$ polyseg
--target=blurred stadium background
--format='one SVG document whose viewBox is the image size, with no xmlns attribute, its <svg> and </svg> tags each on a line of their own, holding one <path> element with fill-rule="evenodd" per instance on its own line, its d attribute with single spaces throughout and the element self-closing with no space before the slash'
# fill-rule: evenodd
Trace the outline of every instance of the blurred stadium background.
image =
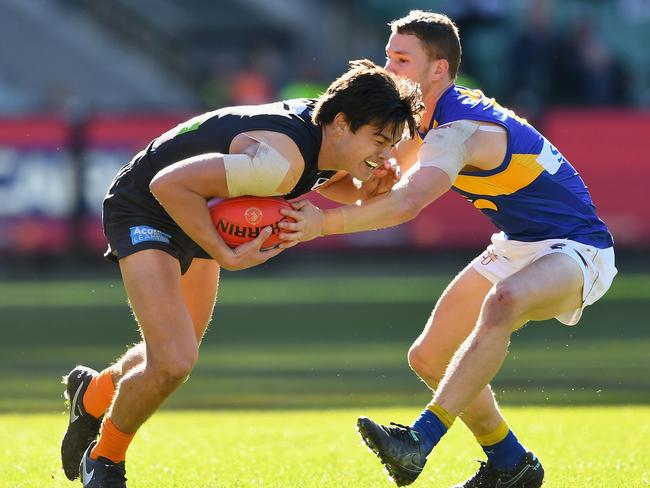
<svg viewBox="0 0 650 488">
<path fill-rule="evenodd" d="M 368 57 L 382 65 L 389 21 L 414 7 L 447 12 L 460 26 L 464 50 L 460 84 L 479 88 L 532 120 L 582 173 L 616 239 L 620 274 L 610 294 L 586 312 L 579 328 L 533 324 L 515 336 L 507 364 L 495 383 L 500 400 L 507 404 L 650 404 L 650 206 L 646 197 L 650 171 L 650 2 L 646 0 L 486 0 L 480 1 L 350 0 L 136 0 L 1 0 L 0 11 L 0 173 L 0 411 L 62 411 L 59 377 L 79 361 L 99 369 L 139 337 L 124 298 L 117 268 L 102 260 L 101 200 L 116 170 L 154 137 L 192 114 L 226 105 L 260 103 L 280 98 L 317 95 L 353 58 Z M 429 395 L 405 364 L 407 348 L 420 331 L 437 296 L 454 273 L 489 241 L 491 225 L 459 197 L 450 194 L 430 207 L 414 222 L 386 231 L 324 239 L 292 250 L 257 269 L 222 275 L 219 303 L 194 376 L 166 406 L 198 408 L 423 405 Z"/>
</svg>

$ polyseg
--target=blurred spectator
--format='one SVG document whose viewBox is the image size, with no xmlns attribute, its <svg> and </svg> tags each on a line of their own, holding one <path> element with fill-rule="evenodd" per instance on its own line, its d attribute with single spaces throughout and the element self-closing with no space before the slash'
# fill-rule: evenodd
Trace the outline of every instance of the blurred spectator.
<svg viewBox="0 0 650 488">
<path fill-rule="evenodd" d="M 233 105 L 246 105 L 268 103 L 276 98 L 276 87 L 284 74 L 282 70 L 282 61 L 276 48 L 272 47 L 255 48 L 247 57 L 248 61 L 242 64 L 242 52 L 222 53 L 214 56 L 211 68 L 204 76 L 206 80 L 201 89 L 202 97 L 208 110 Z"/>
<path fill-rule="evenodd" d="M 234 52 L 221 52 L 213 53 L 211 59 L 207 60 L 201 70 L 196 77 L 203 80 L 200 86 L 200 94 L 205 106 L 205 110 L 214 110 L 229 105 L 230 87 L 229 89 L 230 77 L 230 73 L 234 72 L 239 64 L 239 56 Z"/>
<path fill-rule="evenodd" d="M 553 0 L 533 0 L 529 5 L 521 32 L 514 38 L 511 51 L 511 76 L 512 98 L 509 102 L 517 112 L 534 121 L 548 105 L 623 105 L 630 101 L 630 77 L 623 63 L 615 57 L 607 44 L 597 34 L 590 17 L 581 17 L 571 21 L 568 28 L 563 30 L 567 34 L 562 35 L 554 29 L 553 11 L 554 4 Z"/>
<path fill-rule="evenodd" d="M 269 46 L 254 49 L 249 58 L 249 63 L 234 73 L 230 82 L 230 105 L 251 105 L 272 102 L 276 97 L 276 87 L 279 78 L 282 74 L 282 60 L 276 48 Z"/>
<path fill-rule="evenodd" d="M 298 67 L 295 71 L 286 85 L 280 90 L 280 99 L 305 98 L 315 98 L 324 93 L 328 86 L 323 80 L 323 76 L 318 65 L 315 64 L 315 61 L 308 61 L 304 60 L 298 63 Z"/>
<path fill-rule="evenodd" d="M 555 72 L 557 76 L 554 91 L 556 103 L 579 105 L 614 105 L 627 104 L 630 97 L 630 76 L 626 68 L 621 61 L 615 58 L 611 50 L 601 37 L 596 35 L 594 26 L 588 17 L 582 17 L 575 20 L 568 30 L 568 36 L 562 40 L 558 52 L 558 57 Z"/>
<path fill-rule="evenodd" d="M 510 56 L 511 65 L 510 69 L 511 97 L 510 103 L 517 112 L 532 120 L 539 116 L 544 104 L 551 99 L 554 82 L 553 58 L 557 55 L 558 41 L 553 29 L 552 10 L 553 5 L 551 0 L 534 0 L 530 4 L 521 30 L 514 38 Z"/>
<path fill-rule="evenodd" d="M 266 103 L 272 100 L 274 95 L 274 91 L 268 78 L 253 66 L 249 66 L 241 69 L 233 75 L 231 80 L 230 103 L 233 105 L 250 105 Z"/>
<path fill-rule="evenodd" d="M 455 22 L 459 29 L 463 45 L 462 64 L 461 68 L 466 75 L 481 82 L 483 73 L 484 61 L 481 57 L 485 54 L 486 45 L 484 36 L 493 28 L 500 28 L 505 21 L 507 6 L 505 0 L 455 0 L 448 3 L 445 10 Z"/>
</svg>

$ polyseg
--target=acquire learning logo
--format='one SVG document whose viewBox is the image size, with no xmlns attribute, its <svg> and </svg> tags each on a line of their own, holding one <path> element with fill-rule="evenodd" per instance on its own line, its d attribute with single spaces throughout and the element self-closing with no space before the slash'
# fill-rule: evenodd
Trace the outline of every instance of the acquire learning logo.
<svg viewBox="0 0 650 488">
<path fill-rule="evenodd" d="M 171 236 L 157 229 L 147 226 L 135 226 L 130 228 L 130 235 L 133 246 L 134 245 L 144 242 L 151 241 L 157 242 L 170 243 Z"/>
</svg>

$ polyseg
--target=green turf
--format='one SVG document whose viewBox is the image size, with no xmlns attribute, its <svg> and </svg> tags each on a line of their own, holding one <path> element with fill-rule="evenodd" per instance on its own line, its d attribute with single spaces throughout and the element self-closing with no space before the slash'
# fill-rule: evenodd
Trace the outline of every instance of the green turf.
<svg viewBox="0 0 650 488">
<path fill-rule="evenodd" d="M 219 302 L 224 305 L 245 305 L 249 306 L 275 304 L 286 305 L 356 303 L 416 303 L 430 301 L 437 297 L 449 281 L 449 276 L 379 276 L 299 277 L 254 277 L 239 278 L 228 273 L 222 281 Z M 105 306 L 127 303 L 121 282 L 102 280 L 82 280 L 78 281 L 51 281 L 47 282 L 19 281 L 0 283 L 0 308 Z M 643 274 L 618 275 L 613 288 L 604 296 L 603 301 L 638 300 L 650 301 L 650 276 Z"/>
<path fill-rule="evenodd" d="M 214 322 L 203 343 L 199 362 L 189 382 L 166 404 L 166 408 L 281 408 L 418 405 L 427 402 L 428 392 L 406 365 L 406 352 L 423 325 L 449 276 L 353 277 L 312 279 L 300 278 L 239 278 L 229 273 L 223 279 Z M 650 404 L 650 333 L 648 329 L 650 277 L 646 275 L 622 275 L 604 300 L 587 309 L 579 326 L 570 329 L 554 321 L 531 324 L 513 337 L 510 355 L 493 384 L 500 402 L 511 405 L 534 404 L 547 405 Z M 100 369 L 125 350 L 125 345 L 139 339 L 120 284 L 110 281 L 65 281 L 61 282 L 8 282 L 0 285 L 0 411 L 61 411 L 61 375 L 80 362 Z M 298 297 L 293 304 L 288 301 L 292 295 Z"/>
<path fill-rule="evenodd" d="M 349 410 L 235 411 L 207 412 L 188 411 L 160 412 L 145 425 L 133 442 L 128 461 L 129 488 L 180 488 L 287 487 L 342 488 L 391 487 L 376 458 L 360 445 L 353 427 L 357 415 L 368 415 L 379 421 L 409 421 L 417 412 L 413 409 L 383 409 L 360 407 Z M 620 407 L 527 408 L 512 407 L 504 409 L 510 424 L 519 436 L 542 460 L 547 474 L 545 488 L 583 487 L 587 488 L 618 487 L 632 488 L 650 485 L 650 407 Z M 59 414 L 9 415 L 0 415 L 0 486 L 10 488 L 33 488 L 78 486 L 67 481 L 59 468 L 59 439 L 67 419 Z M 425 471 L 414 487 L 448 486 L 469 476 L 479 465 L 473 461 L 484 456 L 467 430 L 459 423 L 450 432 L 430 457 Z"/>
<path fill-rule="evenodd" d="M 129 488 L 190 487 L 389 487 L 376 460 L 359 445 L 352 428 L 357 415 L 370 414 L 381 421 L 410 422 L 431 396 L 407 367 L 406 350 L 420 331 L 449 276 L 390 276 L 291 278 L 225 274 L 213 324 L 203 343 L 199 362 L 191 378 L 137 435 L 129 460 Z M 606 298 L 587 310 L 579 327 L 567 328 L 554 321 L 531 324 L 513 336 L 510 354 L 492 386 L 518 436 L 541 457 L 549 475 L 545 487 L 650 487 L 650 330 L 650 275 L 620 275 Z M 58 468 L 58 444 L 64 423 L 60 376 L 79 362 L 101 369 L 139 337 L 119 282 L 99 281 L 9 282 L 0 284 L 0 460 L 0 488 L 71 487 Z M 463 426 L 457 426 L 435 453 L 417 486 L 448 486 L 471 475 L 482 455 Z"/>
</svg>

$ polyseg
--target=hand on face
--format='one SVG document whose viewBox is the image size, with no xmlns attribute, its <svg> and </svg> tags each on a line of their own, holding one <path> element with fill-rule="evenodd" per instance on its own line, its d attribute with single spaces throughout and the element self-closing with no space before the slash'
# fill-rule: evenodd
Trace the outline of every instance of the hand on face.
<svg viewBox="0 0 650 488">
<path fill-rule="evenodd" d="M 401 179 L 401 172 L 399 166 L 394 158 L 391 158 L 384 161 L 383 166 L 378 167 L 367 181 L 361 182 L 360 189 L 362 191 L 364 200 L 387 192 Z"/>
<path fill-rule="evenodd" d="M 296 202 L 292 202 L 293 209 L 279 209 L 284 216 L 292 218 L 295 222 L 284 220 L 278 224 L 281 230 L 279 237 L 283 241 L 279 246 L 282 250 L 293 246 L 301 242 L 312 240 L 323 235 L 322 229 L 323 223 L 323 215 L 321 209 L 317 207 L 307 200 L 301 200 Z"/>
</svg>

